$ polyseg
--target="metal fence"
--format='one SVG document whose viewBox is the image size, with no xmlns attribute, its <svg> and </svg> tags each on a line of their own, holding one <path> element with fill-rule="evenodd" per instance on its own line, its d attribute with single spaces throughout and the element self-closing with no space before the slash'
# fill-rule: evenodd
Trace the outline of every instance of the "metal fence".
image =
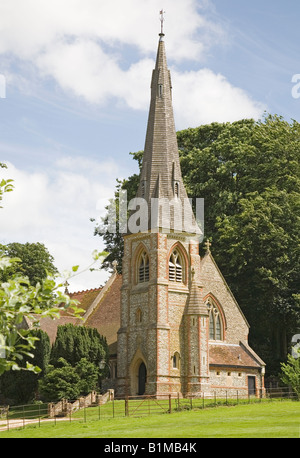
<svg viewBox="0 0 300 458">
<path fill-rule="evenodd" d="M 77 421 L 84 422 L 125 417 L 140 417 L 152 415 L 169 414 L 185 410 L 192 410 L 210 408 L 221 406 L 231 406 L 243 404 L 271 402 L 275 400 L 291 400 L 299 401 L 298 397 L 289 388 L 276 388 L 267 390 L 265 397 L 259 393 L 255 396 L 242 396 L 238 390 L 234 396 L 232 390 L 225 392 L 225 396 L 220 397 L 214 392 L 209 394 L 204 393 L 199 397 L 180 398 L 179 394 L 176 396 L 167 395 L 161 396 L 147 396 L 127 397 L 124 399 L 113 398 L 105 404 L 99 403 L 88 406 L 80 405 L 78 410 L 70 409 L 63 414 L 53 416 L 51 413 L 50 404 L 40 403 L 17 406 L 0 406 L 0 431 L 16 428 L 24 428 L 29 425 L 34 424 L 40 427 L 46 422 L 50 422 L 55 425 L 61 421 Z M 72 400 L 67 402 L 72 405 Z"/>
</svg>

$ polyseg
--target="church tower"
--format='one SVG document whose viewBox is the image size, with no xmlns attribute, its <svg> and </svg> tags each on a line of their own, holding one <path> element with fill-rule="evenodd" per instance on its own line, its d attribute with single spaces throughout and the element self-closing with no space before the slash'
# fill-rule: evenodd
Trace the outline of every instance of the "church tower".
<svg viewBox="0 0 300 458">
<path fill-rule="evenodd" d="M 123 280 L 121 291 L 121 323 L 118 335 L 118 396 L 133 396 L 146 394 L 159 396 L 179 393 L 184 396 L 190 394 L 198 394 L 207 388 L 209 375 L 208 346 L 209 319 L 207 308 L 203 304 L 200 270 L 200 257 L 198 251 L 201 232 L 197 224 L 182 180 L 173 112 L 171 76 L 167 64 L 164 35 L 161 31 L 159 38 L 156 65 L 152 75 L 150 108 L 140 181 L 136 201 L 139 212 L 130 216 L 131 223 L 139 221 L 138 230 L 133 230 L 134 224 L 128 224 L 129 231 L 124 237 Z"/>
</svg>

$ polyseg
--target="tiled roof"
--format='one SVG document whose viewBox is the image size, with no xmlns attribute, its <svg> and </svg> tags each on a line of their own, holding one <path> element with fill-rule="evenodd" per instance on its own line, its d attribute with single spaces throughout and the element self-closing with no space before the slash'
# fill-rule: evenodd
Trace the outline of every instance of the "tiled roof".
<svg viewBox="0 0 300 458">
<path fill-rule="evenodd" d="M 71 299 L 79 301 L 81 303 L 78 306 L 86 311 L 95 299 L 102 289 L 102 287 L 98 288 L 77 292 L 71 293 L 69 295 Z"/>
<path fill-rule="evenodd" d="M 209 356 L 210 360 L 209 362 L 212 367 L 214 365 L 219 366 L 242 367 L 254 367 L 256 368 L 261 366 L 254 356 L 242 345 L 210 344 L 209 347 Z"/>
<path fill-rule="evenodd" d="M 61 316 L 61 318 L 59 319 L 53 319 L 49 317 L 47 317 L 41 318 L 40 323 L 40 329 L 47 333 L 50 339 L 51 345 L 55 342 L 57 331 L 58 326 L 68 324 L 70 323 L 76 325 L 80 324 L 80 320 L 77 318 L 69 316 Z"/>
<path fill-rule="evenodd" d="M 122 276 L 117 274 L 109 289 L 103 296 L 99 298 L 99 302 L 92 313 L 88 317 L 84 323 L 85 326 L 97 328 L 100 334 L 106 337 L 109 348 L 110 354 L 117 354 L 117 333 L 120 327 L 120 312 L 121 294 L 120 290 L 122 285 Z"/>
</svg>

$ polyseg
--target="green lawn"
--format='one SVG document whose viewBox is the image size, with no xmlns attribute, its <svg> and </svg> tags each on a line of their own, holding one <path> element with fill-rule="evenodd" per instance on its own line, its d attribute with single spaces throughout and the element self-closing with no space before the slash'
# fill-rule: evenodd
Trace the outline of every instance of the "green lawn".
<svg viewBox="0 0 300 458">
<path fill-rule="evenodd" d="M 141 418 L 115 418 L 89 421 L 85 422 L 78 420 L 53 423 L 55 422 L 27 426 L 23 429 L 11 429 L 10 431 L 0 432 L 0 438 L 142 438 L 300 438 L 300 403 L 291 401 L 274 401 L 267 403 L 261 403 L 228 407 L 221 407 L 159 415 L 153 415 Z"/>
</svg>

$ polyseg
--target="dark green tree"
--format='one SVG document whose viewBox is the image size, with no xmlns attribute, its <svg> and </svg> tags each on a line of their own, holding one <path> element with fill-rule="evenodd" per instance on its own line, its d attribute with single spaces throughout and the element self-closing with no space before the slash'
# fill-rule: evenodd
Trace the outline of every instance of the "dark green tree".
<svg viewBox="0 0 300 458">
<path fill-rule="evenodd" d="M 56 402 L 62 399 L 75 400 L 80 396 L 80 389 L 79 385 L 80 381 L 80 376 L 70 364 L 62 358 L 60 358 L 57 363 L 60 366 L 55 368 L 50 366 L 48 372 L 39 382 L 39 392 L 43 399 L 48 402 Z"/>
<path fill-rule="evenodd" d="M 14 404 L 27 403 L 33 400 L 38 390 L 38 382 L 46 373 L 49 364 L 51 347 L 49 336 L 43 331 L 39 329 L 32 331 L 32 336 L 38 338 L 35 344 L 35 348 L 32 350 L 33 358 L 28 359 L 34 366 L 38 366 L 41 370 L 38 374 L 28 371 L 21 370 L 17 371 L 9 371 L 4 373 L 0 378 L 0 391 L 3 396 Z M 25 367 L 25 360 L 20 365 L 20 367 Z"/>
<path fill-rule="evenodd" d="M 85 395 L 98 388 L 99 371 L 99 367 L 97 367 L 86 358 L 81 358 L 74 367 L 63 358 L 59 358 L 57 362 L 57 367 L 49 366 L 47 374 L 39 381 L 39 391 L 43 400 L 50 402 L 56 402 L 62 399 L 75 400 L 80 396 Z"/>
<path fill-rule="evenodd" d="M 98 368 L 100 363 L 103 360 L 107 361 L 108 355 L 108 346 L 105 338 L 100 335 L 96 328 L 90 328 L 82 326 L 76 326 L 72 324 L 67 324 L 58 326 L 56 339 L 51 351 L 51 364 L 56 367 L 60 358 L 63 358 L 74 367 L 82 358 L 86 358 L 89 362 L 93 363 Z"/>
<path fill-rule="evenodd" d="M 4 272 L 0 272 L 0 281 L 6 281 L 12 275 L 17 273 L 28 278 L 31 284 L 35 285 L 47 277 L 47 273 L 53 275 L 57 273 L 57 269 L 54 265 L 54 259 L 44 244 L 38 243 L 27 243 L 23 244 L 19 243 L 11 243 L 7 245 L 0 245 L 0 256 L 6 256 L 12 258 L 19 258 L 20 262 L 16 263 L 9 269 Z"/>
<path fill-rule="evenodd" d="M 182 131 L 177 134 L 183 179 L 190 198 L 205 198 L 205 215 L 204 219 L 205 239 L 209 238 L 213 243 L 212 252 L 221 270 L 238 301 L 250 325 L 250 343 L 267 364 L 268 373 L 277 375 L 281 361 L 286 358 L 291 336 L 297 332 L 300 326 L 299 286 L 300 282 L 299 243 L 300 221 L 300 124 L 295 121 L 289 123 L 279 116 L 266 115 L 264 119 L 258 122 L 248 119 L 232 123 L 216 123 Z M 137 190 L 138 176 L 134 175 L 118 186 L 130 189 L 133 196 Z M 110 250 L 122 260 L 122 245 L 111 238 Z M 142 153 L 138 152 L 134 157 L 141 166 Z"/>
<path fill-rule="evenodd" d="M 76 372 L 79 376 L 80 381 L 79 382 L 79 389 L 81 395 L 86 395 L 92 391 L 97 390 L 98 386 L 99 375 L 100 369 L 96 365 L 92 363 L 86 358 L 82 358 L 76 365 Z"/>
</svg>

